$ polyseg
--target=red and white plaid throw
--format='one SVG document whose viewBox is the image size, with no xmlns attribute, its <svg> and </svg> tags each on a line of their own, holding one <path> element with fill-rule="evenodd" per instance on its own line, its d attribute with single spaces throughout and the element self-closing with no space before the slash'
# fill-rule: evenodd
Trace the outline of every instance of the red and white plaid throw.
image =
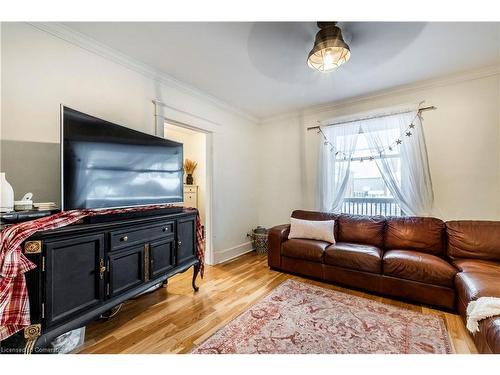
<svg viewBox="0 0 500 375">
<path fill-rule="evenodd" d="M 103 210 L 93 210 L 89 209 L 66 211 L 36 220 L 21 223 L 10 226 L 0 232 L 0 341 L 30 325 L 30 315 L 29 302 L 26 283 L 24 274 L 30 270 L 37 268 L 35 264 L 27 259 L 22 253 L 21 244 L 36 232 L 54 229 L 70 225 L 86 217 L 108 214 L 114 214 L 171 207 L 171 204 L 161 206 L 150 206 Z M 203 278 L 204 270 L 204 245 L 201 222 L 198 214 L 196 219 L 197 241 L 197 257 L 200 263 L 200 274 Z"/>
</svg>

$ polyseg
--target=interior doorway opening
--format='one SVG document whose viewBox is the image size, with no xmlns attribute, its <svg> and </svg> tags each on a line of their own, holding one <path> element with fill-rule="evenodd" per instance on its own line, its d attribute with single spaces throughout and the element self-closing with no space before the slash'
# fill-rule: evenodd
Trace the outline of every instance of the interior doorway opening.
<svg viewBox="0 0 500 375">
<path fill-rule="evenodd" d="M 200 215 L 200 219 L 204 229 L 205 241 L 205 260 L 207 264 L 213 264 L 211 233 L 211 193 L 208 169 L 210 164 L 209 157 L 209 147 L 210 134 L 202 130 L 194 128 L 188 126 L 177 122 L 166 120 L 164 126 L 164 137 L 183 144 L 183 156 L 184 162 L 189 159 L 197 164 L 191 179 L 186 178 L 188 174 L 184 173 L 184 206 L 198 209 Z"/>
</svg>

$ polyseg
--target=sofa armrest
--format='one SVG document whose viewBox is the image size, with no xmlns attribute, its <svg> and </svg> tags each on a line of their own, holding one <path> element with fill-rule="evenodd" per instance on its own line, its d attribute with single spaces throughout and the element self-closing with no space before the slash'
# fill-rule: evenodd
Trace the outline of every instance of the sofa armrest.
<svg viewBox="0 0 500 375">
<path fill-rule="evenodd" d="M 276 226 L 270 229 L 268 235 L 268 265 L 273 268 L 279 268 L 281 263 L 281 244 L 288 239 L 290 228 L 290 224 L 285 224 Z"/>
</svg>

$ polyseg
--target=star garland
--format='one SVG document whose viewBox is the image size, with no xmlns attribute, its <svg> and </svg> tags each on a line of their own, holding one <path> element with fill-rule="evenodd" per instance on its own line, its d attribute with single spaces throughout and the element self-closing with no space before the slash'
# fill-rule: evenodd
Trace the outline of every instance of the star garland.
<svg viewBox="0 0 500 375">
<path fill-rule="evenodd" d="M 410 138 L 416 130 L 416 126 L 414 123 L 417 118 L 422 119 L 420 110 L 418 110 L 416 115 L 406 129 L 404 129 L 396 139 L 392 143 L 388 145 L 378 152 L 379 156 L 381 157 L 387 152 L 392 152 L 395 147 L 399 147 L 403 142 L 405 138 Z M 335 148 L 335 147 L 331 141 L 329 141 L 323 130 L 319 126 L 317 134 L 321 134 L 324 139 L 324 145 L 330 147 L 330 152 L 335 154 L 335 160 L 353 160 L 352 154 L 348 154 L 341 150 Z M 358 160 L 362 162 L 365 160 L 372 161 L 376 160 L 374 156 L 367 157 L 362 157 Z"/>
</svg>

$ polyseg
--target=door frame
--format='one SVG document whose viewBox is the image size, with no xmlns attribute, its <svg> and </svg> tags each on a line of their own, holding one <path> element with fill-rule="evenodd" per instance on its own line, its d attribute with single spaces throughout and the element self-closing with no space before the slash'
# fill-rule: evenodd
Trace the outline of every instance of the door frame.
<svg viewBox="0 0 500 375">
<path fill-rule="evenodd" d="M 156 135 L 165 138 L 164 130 L 165 124 L 170 124 L 197 132 L 205 134 L 206 181 L 205 204 L 205 262 L 212 266 L 215 262 L 214 249 L 213 245 L 214 241 L 213 220 L 213 194 L 214 190 L 213 175 L 214 166 L 213 161 L 213 128 L 220 125 L 194 115 L 183 112 L 179 114 L 180 119 L 175 119 L 178 110 L 158 100 L 152 100 L 155 107 L 155 119 Z"/>
</svg>

